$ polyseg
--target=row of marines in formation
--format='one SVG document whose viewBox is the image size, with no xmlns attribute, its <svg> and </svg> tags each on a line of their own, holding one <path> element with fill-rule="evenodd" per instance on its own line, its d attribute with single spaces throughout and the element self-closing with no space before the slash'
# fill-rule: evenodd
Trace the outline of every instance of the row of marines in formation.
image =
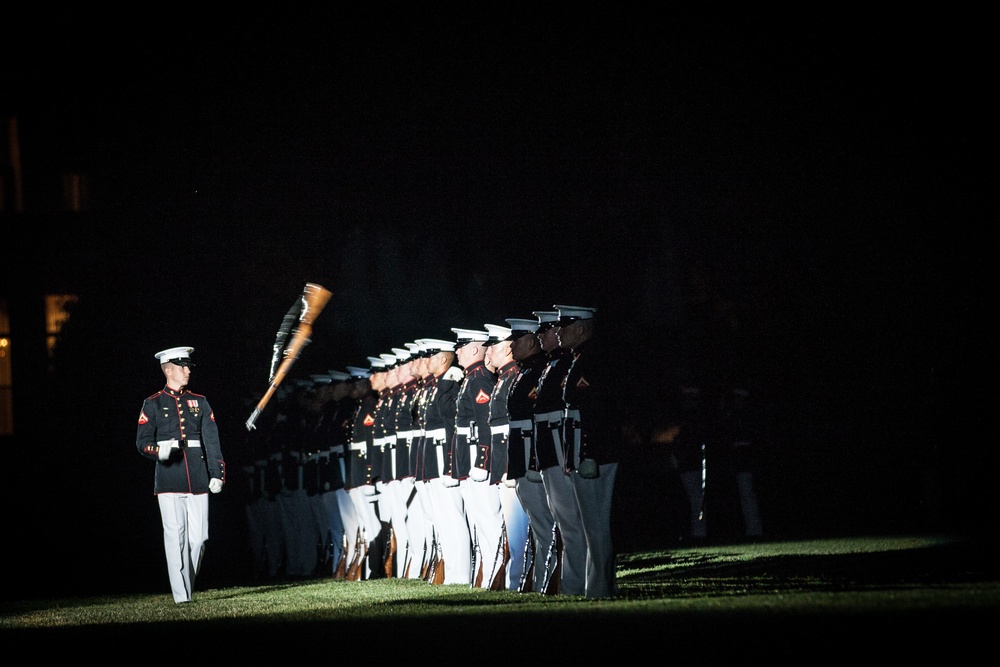
<svg viewBox="0 0 1000 667">
<path fill-rule="evenodd" d="M 349 580 L 396 577 L 501 590 L 607 598 L 616 597 L 615 556 L 611 535 L 611 501 L 618 464 L 609 441 L 604 358 L 597 351 L 594 308 L 556 305 L 549 311 L 534 311 L 534 319 L 509 318 L 506 326 L 486 324 L 483 330 L 454 328 L 455 340 L 421 339 L 371 358 L 369 367 L 350 367 L 298 381 L 280 396 L 270 424 L 260 423 L 249 435 L 259 456 L 242 470 L 250 487 L 247 514 L 256 575 L 306 577 L 322 572 Z"/>
</svg>

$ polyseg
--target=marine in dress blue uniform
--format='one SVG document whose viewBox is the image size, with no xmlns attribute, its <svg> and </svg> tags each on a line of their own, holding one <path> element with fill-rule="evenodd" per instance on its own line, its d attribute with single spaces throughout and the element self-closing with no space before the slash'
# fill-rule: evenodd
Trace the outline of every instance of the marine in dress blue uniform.
<svg viewBox="0 0 1000 667">
<path fill-rule="evenodd" d="M 353 552 L 349 553 L 349 547 L 356 545 L 356 532 L 350 532 L 349 527 L 357 528 L 360 524 L 347 488 L 347 473 L 346 458 L 350 453 L 351 426 L 356 402 L 350 394 L 354 383 L 349 372 L 336 370 L 327 371 L 334 380 L 333 401 L 336 405 L 333 415 L 330 419 L 329 438 L 329 482 L 336 495 L 337 508 L 340 513 L 341 550 L 340 559 L 335 562 L 334 578 L 346 578 L 348 564 L 351 560 Z"/>
<path fill-rule="evenodd" d="M 423 436 L 422 417 L 419 413 L 423 387 L 423 351 L 419 344 L 413 342 L 403 344 L 409 354 L 405 362 L 397 371 L 403 386 L 403 395 L 397 407 L 397 470 L 404 490 L 408 545 L 403 577 L 419 579 L 426 575 L 432 534 L 431 528 L 426 519 L 428 512 L 423 506 L 424 498 L 421 494 L 422 483 L 417 480 L 416 474 Z"/>
<path fill-rule="evenodd" d="M 376 396 L 376 401 L 372 434 L 372 446 L 368 452 L 369 489 L 364 489 L 368 494 L 368 501 L 377 521 L 377 531 L 371 539 L 369 549 L 369 578 L 383 578 L 387 576 L 385 563 L 390 545 L 391 529 L 391 506 L 382 502 L 384 486 L 383 471 L 384 450 L 387 439 L 387 435 L 390 392 L 386 383 L 388 374 L 388 363 L 380 356 L 369 356 L 371 387 Z"/>
<path fill-rule="evenodd" d="M 368 578 L 368 550 L 371 539 L 378 534 L 381 527 L 377 517 L 367 498 L 374 493 L 374 486 L 370 484 L 368 453 L 373 446 L 375 417 L 377 398 L 370 385 L 370 369 L 348 365 L 347 370 L 352 379 L 351 397 L 355 402 L 350 428 L 350 450 L 346 459 L 346 471 L 345 486 L 355 511 L 356 525 L 345 525 L 351 566 L 348 571 L 348 578 L 354 580 Z"/>
<path fill-rule="evenodd" d="M 480 450 L 489 447 L 489 410 L 490 396 L 495 383 L 494 375 L 486 368 L 484 361 L 488 332 L 474 329 L 452 328 L 456 335 L 455 349 L 459 365 L 464 369 L 464 377 L 461 382 L 456 400 L 456 424 L 452 456 L 452 476 L 458 479 L 473 540 L 473 586 L 490 588 L 494 560 L 502 535 L 502 514 L 499 496 L 489 483 L 489 473 L 479 456 Z M 479 460 L 480 466 L 472 467 Z"/>
<path fill-rule="evenodd" d="M 208 494 L 221 492 L 225 481 L 225 467 L 215 415 L 206 397 L 187 390 L 193 347 L 174 347 L 154 354 L 166 379 L 164 388 L 144 400 L 138 419 L 136 446 L 141 455 L 155 462 L 154 491 L 160 510 L 169 579 L 175 603 L 190 603 L 209 535 L 208 510 Z"/>
<path fill-rule="evenodd" d="M 319 530 L 313 519 L 305 486 L 304 465 L 306 458 L 306 396 L 312 385 L 311 381 L 300 378 L 284 383 L 290 390 L 280 396 L 277 406 L 278 415 L 271 437 L 272 447 L 279 457 L 279 467 L 282 484 L 277 500 L 280 508 L 285 539 L 285 574 L 290 577 L 305 578 L 315 575 L 318 559 L 317 545 L 319 538 Z"/>
<path fill-rule="evenodd" d="M 612 540 L 611 523 L 612 498 L 618 465 L 618 439 L 615 433 L 612 407 L 607 358 L 598 347 L 595 333 L 594 308 L 556 305 L 560 316 L 559 345 L 573 350 L 573 361 L 563 382 L 563 395 L 566 406 L 564 424 L 565 470 L 574 488 L 586 542 L 586 574 L 584 594 L 590 599 L 617 597 L 615 553 Z"/>
<path fill-rule="evenodd" d="M 557 524 L 557 551 L 559 555 L 556 571 L 550 570 L 542 592 L 549 594 L 554 579 L 558 594 L 583 595 L 585 591 L 586 565 L 586 541 L 573 486 L 565 470 L 564 430 L 565 402 L 563 398 L 563 381 L 572 363 L 572 352 L 560 346 L 558 336 L 559 328 L 558 311 L 534 311 L 540 322 L 538 337 L 549 358 L 538 384 L 535 408 L 535 449 L 537 462 L 549 507 Z"/>
<path fill-rule="evenodd" d="M 512 346 L 515 335 L 511 327 L 501 327 L 497 325 L 486 325 L 491 335 L 486 365 L 497 374 L 497 381 L 490 398 L 490 420 L 491 444 L 487 461 L 490 472 L 490 485 L 497 489 L 501 505 L 504 531 L 502 549 L 498 554 L 494 587 L 500 589 L 519 590 L 524 564 L 524 555 L 528 534 L 528 517 L 516 493 L 516 482 L 507 478 L 509 426 L 508 399 L 518 368 L 512 354 Z"/>
<path fill-rule="evenodd" d="M 548 360 L 541 347 L 537 334 L 541 323 L 536 319 L 508 319 L 515 337 L 512 343 L 512 355 L 518 366 L 508 397 L 509 436 L 508 441 L 507 480 L 516 482 L 516 493 L 529 519 L 529 541 L 524 548 L 525 558 L 519 590 L 523 592 L 543 592 L 546 579 L 546 562 L 551 563 L 554 569 L 558 556 L 556 549 L 557 532 L 555 519 L 551 513 L 535 460 L 533 443 L 534 411 L 539 380 Z M 535 475 L 534 480 L 529 479 L 527 473 L 530 469 Z"/>
<path fill-rule="evenodd" d="M 420 578 L 430 580 L 438 556 L 435 541 L 435 520 L 430 488 L 427 482 L 436 475 L 436 467 L 431 472 L 427 470 L 429 439 L 427 433 L 427 414 L 430 397 L 436 389 L 437 379 L 428 367 L 431 353 L 420 338 L 414 344 L 413 352 L 414 362 L 413 367 L 414 376 L 419 380 L 413 403 L 413 421 L 410 462 L 415 481 L 414 488 L 414 496 L 411 502 L 409 511 L 414 514 L 418 511 L 422 511 L 423 519 L 420 523 L 423 529 L 422 545 L 416 544 L 415 553 L 420 553 Z"/>
<path fill-rule="evenodd" d="M 318 470 L 318 483 L 326 510 L 328 522 L 327 532 L 329 574 L 336 578 L 344 578 L 346 574 L 346 557 L 343 504 L 351 505 L 344 488 L 344 471 L 343 456 L 347 439 L 345 421 L 342 411 L 347 390 L 345 382 L 351 376 L 341 371 L 327 371 L 327 377 L 331 380 L 319 388 L 321 416 L 316 434 L 319 451 Z"/>
<path fill-rule="evenodd" d="M 443 583 L 471 584 L 472 552 L 471 536 L 458 480 L 451 475 L 451 449 L 455 430 L 456 400 L 460 383 L 464 376 L 462 370 L 455 364 L 454 342 L 437 339 L 420 339 L 428 354 L 427 361 L 431 377 L 427 383 L 430 389 L 425 398 L 424 413 L 424 484 L 431 502 L 435 540 L 440 551 L 440 560 L 445 564 Z"/>
<path fill-rule="evenodd" d="M 402 357 L 396 347 L 392 354 L 384 353 L 379 356 L 386 362 L 386 383 L 388 394 L 386 409 L 382 424 L 385 435 L 383 453 L 380 507 L 388 508 L 381 518 L 390 522 L 389 549 L 386 556 L 386 576 L 402 578 L 405 572 L 409 540 L 406 518 L 406 505 L 410 488 L 401 481 L 408 469 L 404 462 L 408 463 L 399 451 L 407 452 L 409 435 L 409 420 L 404 420 L 405 431 L 401 439 L 398 432 L 400 404 L 405 400 L 403 377 L 411 379 L 407 372 L 401 370 L 410 356 L 408 351 L 402 349 Z"/>
</svg>

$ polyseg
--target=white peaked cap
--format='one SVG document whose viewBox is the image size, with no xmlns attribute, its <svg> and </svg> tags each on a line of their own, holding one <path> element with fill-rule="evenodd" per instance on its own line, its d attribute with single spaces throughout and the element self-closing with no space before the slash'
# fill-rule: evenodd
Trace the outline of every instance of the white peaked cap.
<svg viewBox="0 0 1000 667">
<path fill-rule="evenodd" d="M 556 305 L 553 307 L 557 309 L 560 321 L 570 321 L 580 319 L 589 319 L 593 318 L 597 308 L 561 305 Z"/>
<path fill-rule="evenodd" d="M 489 334 L 489 344 L 505 341 L 511 334 L 511 328 L 493 324 L 484 324 Z"/>
<path fill-rule="evenodd" d="M 176 347 L 163 350 L 154 355 L 161 365 L 165 363 L 174 363 L 178 365 L 186 365 L 190 358 L 190 354 L 194 351 L 194 347 Z"/>
<path fill-rule="evenodd" d="M 424 351 L 430 351 L 434 350 L 441 351 L 447 351 L 454 352 L 455 348 L 455 343 L 452 341 L 447 341 L 439 339 L 425 338 L 418 341 L 420 343 L 424 346 Z"/>
<path fill-rule="evenodd" d="M 534 332 L 538 330 L 540 324 L 538 320 L 517 318 L 508 318 L 505 320 L 510 326 L 512 332 L 517 332 L 521 331 Z"/>
<path fill-rule="evenodd" d="M 489 337 L 489 333 L 486 331 L 458 328 L 452 328 L 451 330 L 455 333 L 459 341 L 464 341 L 468 342 L 475 341 L 486 341 Z"/>
</svg>

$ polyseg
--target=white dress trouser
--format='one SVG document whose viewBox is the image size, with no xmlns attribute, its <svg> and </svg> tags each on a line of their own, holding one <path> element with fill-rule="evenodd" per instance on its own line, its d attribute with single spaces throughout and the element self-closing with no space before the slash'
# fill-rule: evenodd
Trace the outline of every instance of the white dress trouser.
<svg viewBox="0 0 1000 667">
<path fill-rule="evenodd" d="M 550 509 L 555 519 L 562 542 L 562 552 L 560 566 L 559 593 L 565 595 L 584 595 L 586 591 L 587 541 L 573 484 L 569 476 L 557 464 L 541 471 L 543 484 Z"/>
<path fill-rule="evenodd" d="M 393 562 L 393 577 L 402 578 L 404 574 L 409 551 L 409 540 L 406 501 L 413 485 L 405 483 L 401 480 L 391 480 L 383 486 L 384 495 L 380 501 L 380 507 L 388 507 L 391 526 L 396 542 L 396 552 Z"/>
<path fill-rule="evenodd" d="M 335 491 L 342 520 L 345 548 L 344 556 L 347 568 L 353 562 L 357 549 L 357 545 L 362 528 L 360 520 L 355 509 L 354 502 L 347 489 L 341 488 Z"/>
<path fill-rule="evenodd" d="M 162 493 L 157 495 L 163 529 L 164 543 L 169 579 L 175 603 L 190 602 L 196 577 L 200 568 L 206 542 L 208 538 L 208 494 L 172 493 Z"/>
<path fill-rule="evenodd" d="M 406 519 L 408 538 L 407 564 L 404 570 L 408 570 L 408 577 L 412 579 L 420 579 L 432 538 L 432 526 L 427 518 L 432 515 L 429 510 L 425 509 L 424 503 L 428 503 L 426 490 L 424 490 L 424 482 L 417 482 L 414 477 L 408 477 L 398 481 L 404 485 L 404 494 L 407 498 L 406 505 Z"/>
<path fill-rule="evenodd" d="M 516 490 L 518 497 L 529 518 L 533 567 L 531 582 L 526 582 L 526 589 L 538 593 L 544 593 L 553 576 L 556 564 L 556 522 L 549 507 L 543 483 L 530 481 L 526 478 L 518 478 Z"/>
<path fill-rule="evenodd" d="M 381 523 L 376 508 L 377 496 L 373 495 L 375 486 L 362 486 L 350 489 L 348 493 L 353 503 L 356 515 L 360 524 L 362 557 L 367 552 L 372 541 L 376 539 L 381 529 Z M 362 579 L 370 579 L 372 574 L 368 560 L 364 558 L 362 562 Z"/>
<path fill-rule="evenodd" d="M 445 487 L 445 481 L 441 476 L 429 481 L 425 488 L 429 490 L 432 505 L 434 530 L 438 537 L 441 554 L 445 564 L 444 577 L 444 584 L 471 584 L 472 555 L 471 536 L 466 517 L 464 503 L 459 485 Z"/>
<path fill-rule="evenodd" d="M 344 540 L 344 524 L 340 506 L 340 497 L 337 490 L 330 489 L 321 494 L 325 506 L 328 523 L 326 529 L 326 539 L 331 557 L 331 569 L 325 574 L 330 575 L 335 574 L 338 564 L 345 555 Z"/>
<path fill-rule="evenodd" d="M 529 538 L 529 519 L 517 495 L 515 488 L 507 486 L 501 482 L 498 486 L 503 511 L 504 527 L 510 557 L 505 574 L 506 578 L 505 582 L 507 590 L 518 591 L 523 573 L 526 545 Z"/>
<path fill-rule="evenodd" d="M 599 465 L 599 478 L 585 479 L 575 472 L 570 477 L 579 504 L 580 514 L 587 545 L 585 595 L 591 599 L 617 597 L 616 562 L 612 538 L 611 521 L 612 500 L 618 462 Z"/>
<path fill-rule="evenodd" d="M 478 552 L 473 557 L 473 578 L 471 583 L 475 584 L 475 579 L 481 567 L 482 575 L 481 588 L 490 588 L 492 580 L 499 568 L 498 554 L 503 534 L 503 513 L 498 488 L 487 481 L 475 481 L 468 479 L 462 481 L 461 488 L 465 501 L 466 513 Z"/>
</svg>

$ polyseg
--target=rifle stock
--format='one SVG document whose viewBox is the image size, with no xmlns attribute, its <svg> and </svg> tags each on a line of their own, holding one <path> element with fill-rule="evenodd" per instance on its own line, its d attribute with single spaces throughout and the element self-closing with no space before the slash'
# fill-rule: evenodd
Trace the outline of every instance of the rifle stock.
<svg viewBox="0 0 1000 667">
<path fill-rule="evenodd" d="M 395 558 L 398 546 L 395 532 L 390 525 L 389 530 L 389 536 L 387 554 L 384 561 L 384 571 L 386 578 L 391 578 L 395 577 Z"/>
<path fill-rule="evenodd" d="M 312 332 L 312 325 L 316 318 L 322 311 L 333 295 L 330 291 L 317 284 L 306 283 L 302 296 L 303 305 L 299 323 L 295 329 L 292 337 L 284 352 L 284 358 L 270 383 L 269 387 L 256 406 L 246 424 L 247 430 L 252 430 L 257 419 L 264 409 L 300 354 L 302 350 L 310 341 L 310 336 Z"/>
</svg>

